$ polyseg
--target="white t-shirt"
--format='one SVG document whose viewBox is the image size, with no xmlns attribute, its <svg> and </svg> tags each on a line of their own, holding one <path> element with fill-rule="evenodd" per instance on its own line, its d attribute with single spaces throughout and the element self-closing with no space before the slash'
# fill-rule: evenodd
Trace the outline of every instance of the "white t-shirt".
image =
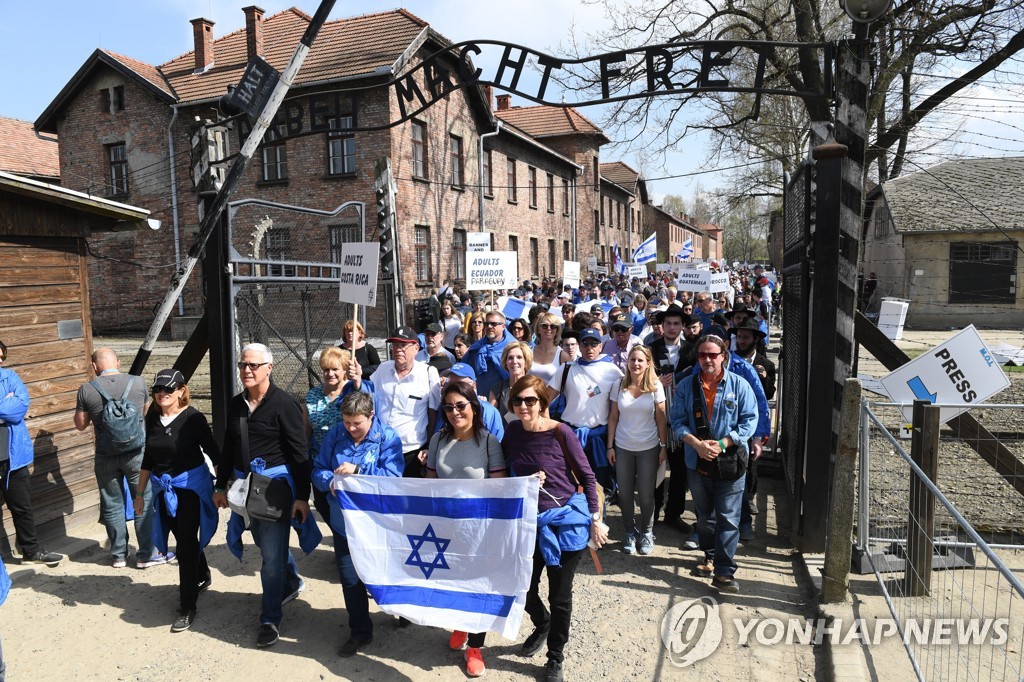
<svg viewBox="0 0 1024 682">
<path fill-rule="evenodd" d="M 619 413 L 613 446 L 633 451 L 643 451 L 657 446 L 659 442 L 657 426 L 654 416 L 656 404 L 665 402 L 665 395 L 662 383 L 657 381 L 655 391 L 641 394 L 639 398 L 634 398 L 628 389 L 620 390 L 617 401 Z"/>
<path fill-rule="evenodd" d="M 394 361 L 384 361 L 370 378 L 374 386 L 374 401 L 375 411 L 381 422 L 391 427 L 402 441 L 404 453 L 428 444 L 428 409 L 438 410 L 440 402 L 440 380 L 436 369 L 422 362 L 414 362 L 413 367 L 405 377 L 399 379 L 396 374 Z"/>
<path fill-rule="evenodd" d="M 453 316 L 444 320 L 444 346 L 447 348 L 454 348 L 455 342 L 455 337 L 462 331 L 463 323 L 459 317 Z"/>
<path fill-rule="evenodd" d="M 557 391 L 561 388 L 562 375 L 566 371 L 570 372 L 565 388 L 566 404 L 562 417 L 564 421 L 573 426 L 585 426 L 591 428 L 607 424 L 610 407 L 610 400 L 616 400 L 623 374 L 612 362 L 596 362 L 585 367 L 576 363 L 561 365 L 547 385 Z"/>
</svg>

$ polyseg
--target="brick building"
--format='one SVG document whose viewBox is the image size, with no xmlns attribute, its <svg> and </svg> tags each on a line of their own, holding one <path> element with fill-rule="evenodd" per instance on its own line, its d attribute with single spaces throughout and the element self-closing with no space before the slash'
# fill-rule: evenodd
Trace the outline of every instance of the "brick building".
<svg viewBox="0 0 1024 682">
<path fill-rule="evenodd" d="M 649 228 L 658 233 L 658 263 L 672 263 L 683 262 L 679 255 L 683 245 L 688 239 L 692 239 L 693 254 L 689 260 L 697 259 L 706 260 L 710 241 L 708 233 L 697 227 L 688 215 L 677 216 L 657 206 L 649 205 L 645 207 Z"/>
<path fill-rule="evenodd" d="M 493 234 L 493 248 L 519 251 L 520 279 L 561 274 L 563 260 L 608 259 L 613 241 L 628 248 L 642 241 L 639 204 L 646 201 L 646 192 L 613 175 L 602 179 L 600 146 L 609 141 L 598 127 L 570 107 L 510 107 L 508 96 L 498 96 L 496 111 L 488 87 L 470 86 L 452 92 L 408 122 L 374 131 L 351 133 L 347 129 L 383 126 L 402 117 L 394 88 L 373 87 L 409 71 L 450 42 L 405 9 L 326 22 L 234 196 L 329 210 L 353 200 L 373 205 L 375 163 L 390 157 L 397 188 L 396 207 L 403 299 L 410 320 L 411 303 L 445 280 L 457 282 L 464 276 L 466 233 L 484 228 Z M 212 21 L 193 19 L 194 49 L 156 67 L 103 49 L 95 50 L 34 124 L 37 131 L 60 136 L 60 168 L 67 187 L 145 206 L 166 226 L 157 233 L 100 236 L 91 243 L 95 252 L 108 257 L 90 260 L 93 325 L 97 332 L 148 327 L 154 306 L 166 291 L 172 266 L 184 256 L 199 227 L 197 196 L 191 177 L 190 138 L 199 120 L 217 120 L 215 105 L 228 86 L 238 83 L 248 60 L 258 54 L 281 72 L 311 18 L 295 7 L 267 17 L 258 6 L 243 8 L 246 27 L 216 38 Z M 316 217 L 275 216 L 271 226 L 262 207 L 249 205 L 233 215 L 233 247 L 242 255 L 284 260 L 339 260 L 341 242 L 363 239 L 356 212 Z M 191 281 L 176 313 L 182 317 L 202 314 L 202 281 Z M 228 154 L 236 153 L 249 130 L 237 122 L 223 140 Z M 376 239 L 376 221 L 367 218 L 366 240 Z M 425 92 L 421 69 L 416 76 Z"/>
</svg>

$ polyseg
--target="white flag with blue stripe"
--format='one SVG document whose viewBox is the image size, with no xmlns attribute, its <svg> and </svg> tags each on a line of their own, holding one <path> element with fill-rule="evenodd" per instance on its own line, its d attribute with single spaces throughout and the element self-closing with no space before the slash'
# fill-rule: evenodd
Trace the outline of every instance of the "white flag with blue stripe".
<svg viewBox="0 0 1024 682">
<path fill-rule="evenodd" d="M 641 243 L 633 253 L 632 261 L 638 264 L 642 264 L 656 260 L 657 255 L 656 232 Z"/>
<path fill-rule="evenodd" d="M 413 479 L 349 475 L 336 477 L 349 545 L 356 572 L 381 610 L 419 624 L 469 632 L 495 632 L 510 640 L 517 637 L 532 572 L 535 543 L 539 479 L 532 477 L 471 480 Z"/>
<path fill-rule="evenodd" d="M 693 241 L 692 237 L 687 237 L 682 246 L 681 250 L 678 255 L 679 258 L 683 260 L 687 260 L 694 255 Z"/>
</svg>

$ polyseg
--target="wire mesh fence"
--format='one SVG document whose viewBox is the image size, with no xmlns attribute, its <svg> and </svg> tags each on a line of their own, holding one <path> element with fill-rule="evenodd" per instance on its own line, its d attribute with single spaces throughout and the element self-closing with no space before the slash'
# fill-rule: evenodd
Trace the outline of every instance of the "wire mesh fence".
<svg viewBox="0 0 1024 682">
<path fill-rule="evenodd" d="M 986 444 L 961 438 L 947 425 L 938 430 L 937 471 L 933 481 L 912 459 L 909 440 L 901 440 L 907 425 L 899 409 L 891 404 L 865 403 L 862 411 L 861 458 L 858 507 L 858 545 L 866 553 L 919 679 L 986 680 L 1021 679 L 1024 672 L 1024 620 L 1021 616 L 1024 605 L 1024 545 L 1018 545 L 1024 523 L 1024 499 L 1012 485 L 983 460 L 976 450 Z M 998 413 L 1002 419 L 1012 420 L 1014 407 L 1018 413 L 1022 406 L 985 407 L 990 424 Z M 1020 437 L 1006 440 L 1014 447 L 1020 446 Z"/>
</svg>

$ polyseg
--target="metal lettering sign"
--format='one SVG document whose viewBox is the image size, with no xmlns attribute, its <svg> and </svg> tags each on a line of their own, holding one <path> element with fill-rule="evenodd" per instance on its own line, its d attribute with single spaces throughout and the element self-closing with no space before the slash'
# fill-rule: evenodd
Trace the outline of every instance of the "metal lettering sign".
<svg viewBox="0 0 1024 682">
<path fill-rule="evenodd" d="M 1010 386 L 1009 380 L 976 331 L 972 324 L 941 344 L 925 352 L 910 362 L 898 368 L 879 380 L 893 402 L 911 403 L 915 400 L 925 400 L 932 403 L 963 404 L 962 408 L 941 408 L 940 421 L 944 423 Z M 901 409 L 906 420 L 912 420 L 912 405 Z"/>
<path fill-rule="evenodd" d="M 348 242 L 342 244 L 339 301 L 372 307 L 376 306 L 376 298 L 379 258 L 379 245 L 375 242 Z"/>
<path fill-rule="evenodd" d="M 268 63 L 256 55 L 248 63 L 239 84 L 228 94 L 227 100 L 230 104 L 246 113 L 251 123 L 254 123 L 264 108 L 281 75 Z"/>
</svg>

